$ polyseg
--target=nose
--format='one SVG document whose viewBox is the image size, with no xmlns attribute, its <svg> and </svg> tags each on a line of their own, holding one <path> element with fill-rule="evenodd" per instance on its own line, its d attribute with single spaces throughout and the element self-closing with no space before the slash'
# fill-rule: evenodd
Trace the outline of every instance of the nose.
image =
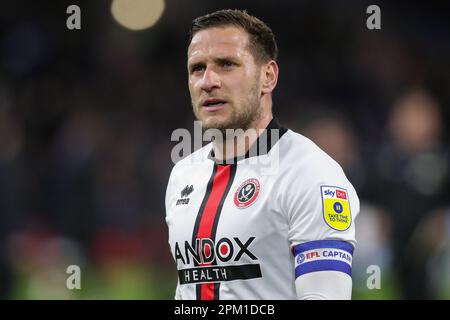
<svg viewBox="0 0 450 320">
<path fill-rule="evenodd" d="M 215 71 L 209 68 L 207 68 L 203 74 L 203 78 L 201 79 L 201 83 L 200 85 L 202 90 L 209 92 L 216 88 L 220 88 L 221 84 L 220 77 Z"/>
</svg>

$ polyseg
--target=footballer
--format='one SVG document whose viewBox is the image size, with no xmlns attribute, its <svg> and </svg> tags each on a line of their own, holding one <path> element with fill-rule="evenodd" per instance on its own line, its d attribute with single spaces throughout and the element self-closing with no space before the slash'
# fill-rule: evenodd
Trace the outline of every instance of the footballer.
<svg viewBox="0 0 450 320">
<path fill-rule="evenodd" d="M 176 299 L 206 300 L 227 299 L 350 299 L 352 291 L 352 257 L 355 245 L 355 219 L 361 209 L 357 193 L 338 164 L 309 139 L 279 124 L 272 112 L 272 93 L 278 81 L 277 46 L 272 30 L 257 18 L 239 10 L 220 10 L 195 19 L 192 24 L 190 41 L 187 53 L 188 82 L 193 111 L 205 130 L 214 129 L 222 133 L 222 139 L 216 139 L 177 163 L 172 170 L 167 187 L 165 203 L 170 249 L 178 270 L 178 282 L 175 294 Z M 263 165 L 276 163 L 275 170 L 264 172 Z M 230 131 L 240 130 L 241 134 L 229 135 Z"/>
</svg>

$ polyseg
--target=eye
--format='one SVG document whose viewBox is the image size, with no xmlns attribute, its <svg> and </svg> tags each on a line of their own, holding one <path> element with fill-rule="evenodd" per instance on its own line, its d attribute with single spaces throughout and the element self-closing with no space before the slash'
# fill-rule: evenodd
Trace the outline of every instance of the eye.
<svg viewBox="0 0 450 320">
<path fill-rule="evenodd" d="M 191 73 L 199 72 L 204 70 L 205 66 L 201 64 L 195 64 L 197 65 L 193 65 L 191 68 Z"/>
<path fill-rule="evenodd" d="M 226 60 L 222 62 L 222 67 L 229 68 L 235 66 L 235 63 L 231 62 L 233 61 Z"/>
</svg>

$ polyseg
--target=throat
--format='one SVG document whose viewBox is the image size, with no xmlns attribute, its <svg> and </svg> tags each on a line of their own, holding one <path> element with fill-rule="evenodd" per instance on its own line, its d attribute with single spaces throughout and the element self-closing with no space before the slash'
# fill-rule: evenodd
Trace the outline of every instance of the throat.
<svg viewBox="0 0 450 320">
<path fill-rule="evenodd" d="M 218 161 L 227 163 L 237 158 L 244 157 L 250 148 L 255 142 L 258 138 L 260 130 L 252 129 L 245 130 L 239 129 L 235 130 L 231 129 L 227 129 L 228 132 L 222 133 L 222 139 L 214 139 L 213 143 L 214 157 Z"/>
</svg>

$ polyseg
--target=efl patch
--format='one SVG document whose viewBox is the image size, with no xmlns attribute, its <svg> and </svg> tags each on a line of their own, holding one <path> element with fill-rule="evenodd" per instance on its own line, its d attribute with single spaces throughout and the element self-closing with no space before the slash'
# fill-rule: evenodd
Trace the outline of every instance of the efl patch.
<svg viewBox="0 0 450 320">
<path fill-rule="evenodd" d="M 235 205 L 239 208 L 245 208 L 249 206 L 255 202 L 259 194 L 260 190 L 260 184 L 258 180 L 254 178 L 247 180 L 241 184 L 235 193 L 234 197 L 234 201 Z"/>
<path fill-rule="evenodd" d="M 339 231 L 345 231 L 350 227 L 351 223 L 351 214 L 348 194 L 347 190 L 342 188 L 331 186 L 321 186 L 321 190 L 323 211 L 323 216 L 326 223 L 332 228 Z"/>
</svg>

